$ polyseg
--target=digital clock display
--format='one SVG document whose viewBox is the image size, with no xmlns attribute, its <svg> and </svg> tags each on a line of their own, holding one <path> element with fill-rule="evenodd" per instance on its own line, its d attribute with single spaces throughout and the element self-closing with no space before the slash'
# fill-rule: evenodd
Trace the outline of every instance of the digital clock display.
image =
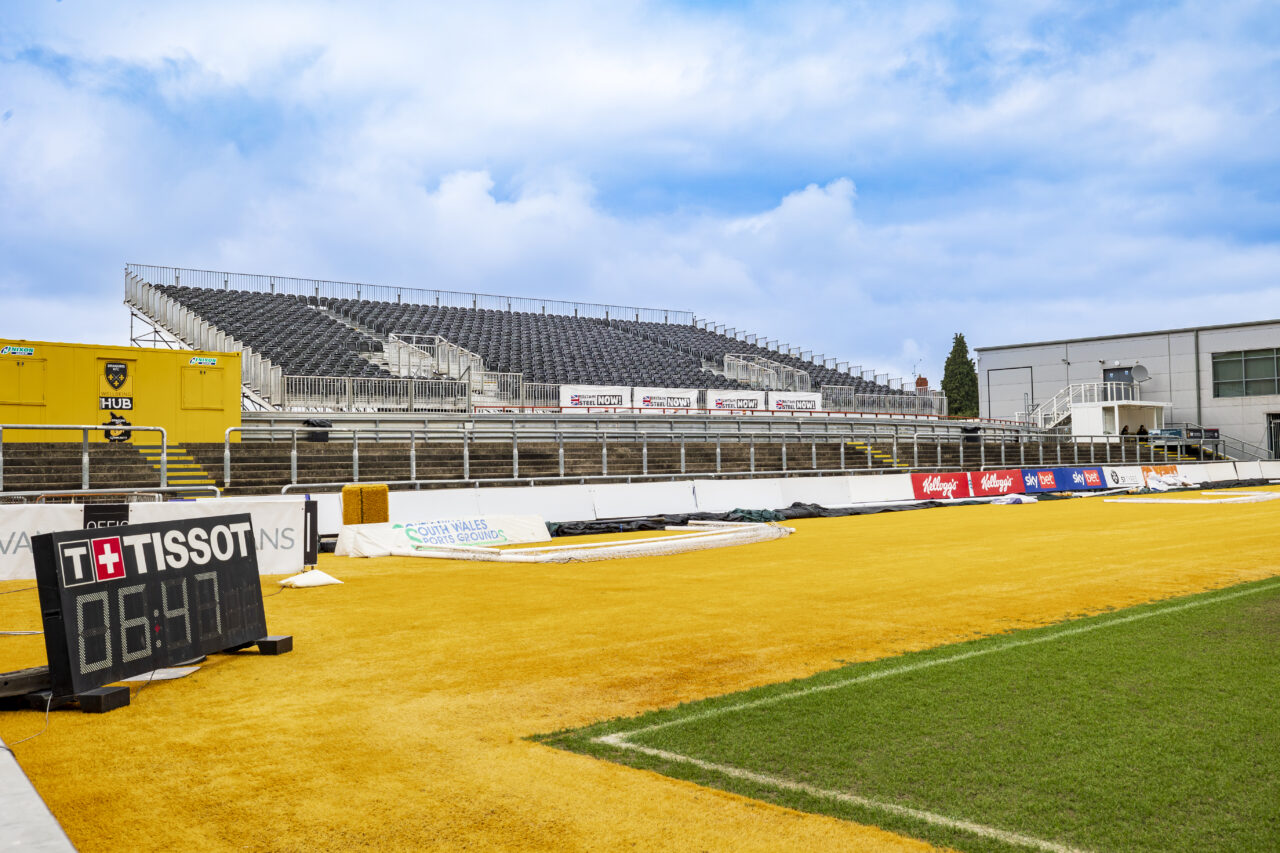
<svg viewBox="0 0 1280 853">
<path fill-rule="evenodd" d="M 251 516 L 242 514 L 46 534 L 31 537 L 50 673 L 54 696 L 70 695 L 205 655 L 255 642 L 267 635 Z"/>
</svg>

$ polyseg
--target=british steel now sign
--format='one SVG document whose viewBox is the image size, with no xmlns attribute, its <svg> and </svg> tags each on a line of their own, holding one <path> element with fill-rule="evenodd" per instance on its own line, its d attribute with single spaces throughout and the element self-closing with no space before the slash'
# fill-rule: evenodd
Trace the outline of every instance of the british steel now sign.
<svg viewBox="0 0 1280 853">
<path fill-rule="evenodd" d="M 915 473 L 911 475 L 914 495 L 917 500 L 944 500 L 970 497 L 969 475 L 965 473 L 949 473 L 927 474 Z"/>
<path fill-rule="evenodd" d="M 1024 489 L 1021 470 L 1017 469 L 973 472 L 971 478 L 973 496 L 992 496 L 1023 493 Z"/>
</svg>

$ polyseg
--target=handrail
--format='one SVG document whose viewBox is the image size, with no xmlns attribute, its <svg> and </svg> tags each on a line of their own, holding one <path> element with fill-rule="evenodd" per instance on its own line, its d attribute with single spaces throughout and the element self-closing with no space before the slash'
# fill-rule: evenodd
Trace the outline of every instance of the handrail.
<svg viewBox="0 0 1280 853">
<path fill-rule="evenodd" d="M 0 491 L 3 491 L 3 434 L 5 429 L 28 430 L 80 430 L 82 434 L 82 490 L 89 490 L 89 480 L 88 431 L 112 432 L 124 430 L 146 432 L 160 432 L 161 443 L 160 488 L 167 487 L 167 432 L 164 427 L 152 426 L 141 426 L 114 424 L 94 425 L 6 424 L 0 424 Z"/>
<path fill-rule="evenodd" d="M 418 288 L 299 278 L 294 277 L 201 270 L 129 263 L 125 270 L 152 284 L 185 285 L 210 289 L 233 289 L 269 293 L 291 293 L 318 297 L 368 299 L 395 303 L 404 302 L 461 307 L 589 317 L 647 317 L 655 321 L 691 325 L 695 317 L 691 312 L 659 308 L 649 308 Z"/>
<path fill-rule="evenodd" d="M 7 501 L 12 498 L 37 497 L 36 504 L 46 497 L 68 497 L 112 495 L 161 495 L 170 493 L 184 495 L 196 492 L 211 492 L 214 498 L 220 498 L 223 491 L 214 485 L 193 485 L 187 486 L 112 488 L 68 490 L 34 490 L 0 493 L 0 501 Z"/>
<path fill-rule="evenodd" d="M 409 480 L 393 480 L 388 484 L 407 484 L 521 482 L 598 477 L 613 479 L 658 476 L 649 474 L 648 445 L 680 444 L 680 475 L 694 475 L 685 468 L 686 444 L 716 445 L 716 470 L 705 474 L 792 474 L 806 471 L 943 470 L 1036 465 L 1169 464 L 1169 448 L 1184 442 L 1152 436 L 1150 441 L 1138 441 L 1136 437 L 1098 436 L 1088 437 L 999 433 L 993 436 L 913 431 L 905 436 L 898 426 L 871 427 L 848 423 L 820 432 L 726 432 L 706 430 L 630 431 L 608 429 L 600 423 L 594 431 L 574 431 L 557 422 L 542 429 L 491 428 L 477 430 L 474 423 L 434 427 L 425 423 L 420 427 L 372 427 L 241 426 L 228 428 L 224 437 L 224 488 L 231 486 L 231 434 L 258 435 L 271 441 L 286 436 L 290 442 L 290 486 L 316 486 L 324 484 L 298 482 L 298 433 L 318 431 L 351 436 L 352 483 L 360 480 L 360 442 L 408 441 Z M 461 443 L 462 479 L 424 480 L 417 478 L 417 451 L 419 442 L 426 444 L 442 440 Z M 471 478 L 470 457 L 473 442 L 511 442 L 511 478 Z M 557 445 L 559 474 L 522 478 L 519 473 L 520 442 L 553 442 Z M 601 450 L 601 475 L 566 475 L 564 444 L 599 443 Z M 609 444 L 622 441 L 641 444 L 641 474 L 608 474 Z M 868 450 L 866 467 L 845 466 L 846 445 L 856 442 L 890 445 L 893 468 L 876 469 Z M 726 472 L 721 469 L 720 447 L 725 444 L 750 446 L 749 472 Z M 756 468 L 755 445 L 781 445 L 781 468 L 770 473 Z M 817 469 L 817 445 L 839 443 L 841 465 L 840 469 Z M 788 465 L 787 446 L 811 444 L 811 465 L 805 469 Z M 943 451 L 950 446 L 958 456 L 958 465 L 945 464 Z M 1205 461 L 1206 445 L 1216 444 L 1212 439 L 1197 446 L 1199 461 Z M 1028 459 L 1027 447 L 1034 446 L 1034 458 Z M 1009 448 L 1016 448 L 1015 459 L 1009 459 Z"/>
</svg>

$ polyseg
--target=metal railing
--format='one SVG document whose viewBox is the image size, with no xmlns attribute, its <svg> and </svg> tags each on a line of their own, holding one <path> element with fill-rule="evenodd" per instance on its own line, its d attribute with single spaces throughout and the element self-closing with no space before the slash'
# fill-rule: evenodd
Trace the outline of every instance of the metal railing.
<svg viewBox="0 0 1280 853">
<path fill-rule="evenodd" d="M 339 443 L 349 440 L 352 481 L 360 480 L 360 449 L 388 442 L 407 442 L 406 457 L 411 479 L 391 482 L 436 483 L 418 478 L 418 447 L 446 443 L 457 448 L 463 481 L 471 483 L 471 448 L 477 443 L 510 442 L 512 477 L 498 479 L 526 481 L 571 476 L 565 473 L 564 445 L 585 443 L 601 447 L 601 477 L 626 478 L 625 474 L 609 474 L 609 447 L 623 443 L 640 446 L 640 477 L 658 476 L 649 470 L 649 447 L 666 445 L 679 447 L 679 473 L 782 474 L 824 472 L 902 470 L 909 466 L 928 471 L 976 466 L 976 457 L 960 449 L 958 465 L 949 466 L 950 451 L 934 450 L 938 459 L 926 459 L 928 444 L 958 445 L 967 438 L 957 429 L 940 424 L 909 429 L 903 425 L 870 425 L 853 421 L 762 421 L 749 425 L 712 417 L 692 422 L 677 418 L 641 417 L 620 421 L 598 418 L 565 418 L 552 418 L 540 425 L 519 426 L 517 420 L 503 419 L 432 423 L 334 427 L 324 431 L 326 442 Z M 300 485 L 298 472 L 299 434 L 317 431 L 310 427 L 269 423 L 229 428 L 223 438 L 223 488 L 233 484 L 233 434 L 241 435 L 240 447 L 258 447 L 263 442 L 289 441 L 289 485 Z M 556 444 L 558 475 L 520 476 L 520 445 L 537 442 Z M 686 468 L 688 446 L 715 447 L 715 467 L 712 471 L 691 472 Z M 735 445 L 748 447 L 747 471 L 723 471 L 721 449 Z M 756 447 L 766 445 L 781 445 L 781 468 L 763 469 L 756 465 Z M 818 468 L 817 447 L 831 445 L 839 447 L 839 468 Z M 1014 443 L 1020 438 L 1017 431 L 992 426 L 990 440 Z M 796 464 L 787 447 L 808 447 L 810 465 Z M 849 452 L 864 459 L 865 465 L 851 466 L 847 461 Z M 486 483 L 498 482 L 492 478 L 480 478 Z M 872 445 L 884 447 L 873 452 Z M 454 479 L 439 482 L 459 483 Z"/>
<path fill-rule="evenodd" d="M 130 272 L 125 273 L 125 302 L 147 317 L 159 327 L 192 349 L 216 352 L 239 353 L 242 383 L 250 386 L 257 393 L 272 403 L 278 403 L 282 396 L 283 369 L 241 342 L 204 320 L 196 313 L 160 291 L 150 283 Z"/>
<path fill-rule="evenodd" d="M 1224 446 L 1230 450 L 1230 457 L 1240 461 L 1263 461 L 1277 458 L 1275 450 L 1230 436 L 1221 434 L 1218 430 L 1214 429 Z M 1183 434 L 1179 437 L 1184 439 L 1186 443 L 1199 442 L 1203 441 L 1206 430 L 1201 424 L 1188 423 L 1167 423 L 1165 428 L 1178 430 Z"/>
<path fill-rule="evenodd" d="M 1069 414 L 1074 405 L 1113 402 L 1136 401 L 1140 400 L 1140 387 L 1137 383 L 1127 382 L 1096 382 L 1071 384 L 1062 389 L 1050 399 L 1032 408 L 1029 412 L 1016 414 L 1014 418 L 1028 420 L 1043 430 L 1053 427 Z"/>
<path fill-rule="evenodd" d="M 11 492 L 0 492 L 0 503 L 33 503 L 37 504 L 58 503 L 138 502 L 161 502 L 164 495 L 170 494 L 188 497 L 195 493 L 208 493 L 216 498 L 221 497 L 221 489 L 213 485 L 193 485 L 187 486 L 89 489 L 73 490 L 38 490 Z M 141 498 L 155 498 L 151 501 L 142 501 Z"/>
<path fill-rule="evenodd" d="M 983 437 L 918 429 L 908 433 L 897 427 L 868 428 L 854 424 L 826 431 L 755 433 L 702 430 L 624 432 L 613 430 L 582 431 L 564 423 L 537 432 L 497 427 L 487 429 L 438 427 L 361 429 L 333 428 L 329 434 L 350 440 L 351 481 L 298 482 L 299 436 L 310 428 L 273 426 L 229 428 L 224 441 L 223 488 L 233 484 L 232 433 L 241 433 L 241 447 L 282 440 L 290 443 L 289 483 L 283 489 L 339 487 L 360 480 L 361 449 L 384 443 L 404 443 L 409 479 L 377 480 L 392 485 L 482 485 L 603 480 L 630 481 L 637 479 L 715 476 L 792 476 L 801 474 L 930 472 L 1010 468 L 1109 465 L 1157 465 L 1216 460 L 1221 450 L 1211 441 L 1195 447 L 1192 459 L 1184 458 L 1191 449 L 1176 442 L 1147 441 L 1113 436 L 1069 437 L 998 432 Z M 458 448 L 459 478 L 419 478 L 418 452 L 443 442 Z M 510 443 L 510 477 L 474 477 L 472 471 L 472 449 L 477 443 Z M 553 444 L 556 448 L 556 474 L 521 474 L 520 448 L 532 443 Z M 568 474 L 564 447 L 577 444 L 600 447 L 600 473 Z M 610 448 L 625 442 L 640 448 L 640 473 L 610 473 Z M 651 449 L 663 446 L 679 448 L 675 470 L 651 471 Z M 691 471 L 688 454 L 692 446 L 705 449 L 714 446 L 714 467 Z M 726 470 L 722 453 L 727 446 L 747 447 L 746 470 Z M 767 468 L 757 464 L 757 449 L 776 445 L 780 455 L 779 467 Z M 819 467 L 819 447 L 838 447 L 838 467 Z"/>
<path fill-rule="evenodd" d="M 521 297 L 312 279 L 179 268 L 129 263 L 125 270 L 150 283 L 216 289 L 271 293 L 283 293 L 339 299 L 368 300 L 514 312 L 536 313 L 607 319 L 614 318 L 663 323 L 692 324 L 695 316 L 688 311 Z"/>
<path fill-rule="evenodd" d="M 165 428 L 156 426 L 86 425 L 9 424 L 0 424 L 0 490 L 3 490 L 4 474 L 4 430 L 66 431 L 75 430 L 81 431 L 82 490 L 88 490 L 90 471 L 88 435 L 90 431 L 111 432 L 118 432 L 123 429 L 132 432 L 158 432 L 160 436 L 160 488 L 168 487 L 167 478 L 168 467 L 167 450 L 167 433 Z"/>
<path fill-rule="evenodd" d="M 443 379 L 381 378 L 284 376 L 281 406 L 284 411 L 323 412 L 345 411 L 464 412 L 469 410 L 471 397 L 469 383 L 465 381 Z"/>
<path fill-rule="evenodd" d="M 437 335 L 390 333 L 384 351 L 388 359 L 391 369 L 402 376 L 421 376 L 424 371 L 447 378 L 460 379 L 470 373 L 483 373 L 486 369 L 482 357 Z"/>
<path fill-rule="evenodd" d="M 725 354 L 723 361 L 724 375 L 730 379 L 744 383 L 754 388 L 773 390 L 798 391 L 809 391 L 811 387 L 811 379 L 806 371 L 756 355 L 748 354 Z"/>
<path fill-rule="evenodd" d="M 942 392 L 929 392 L 923 395 L 906 394 L 902 395 L 865 393 L 852 386 L 840 386 L 826 385 L 821 387 L 823 409 L 829 411 L 885 413 L 930 417 L 946 417 L 948 413 L 948 399 Z"/>
</svg>

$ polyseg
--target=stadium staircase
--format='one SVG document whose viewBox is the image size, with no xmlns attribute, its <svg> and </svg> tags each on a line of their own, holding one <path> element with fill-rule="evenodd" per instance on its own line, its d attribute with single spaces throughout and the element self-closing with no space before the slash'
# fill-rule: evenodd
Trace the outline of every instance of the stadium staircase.
<svg viewBox="0 0 1280 853">
<path fill-rule="evenodd" d="M 181 445 L 171 444 L 168 446 L 167 475 L 168 485 L 172 487 L 215 485 L 215 480 Z M 137 452 L 148 462 L 158 478 L 161 467 L 161 447 L 153 445 L 142 445 L 136 447 Z"/>
</svg>

